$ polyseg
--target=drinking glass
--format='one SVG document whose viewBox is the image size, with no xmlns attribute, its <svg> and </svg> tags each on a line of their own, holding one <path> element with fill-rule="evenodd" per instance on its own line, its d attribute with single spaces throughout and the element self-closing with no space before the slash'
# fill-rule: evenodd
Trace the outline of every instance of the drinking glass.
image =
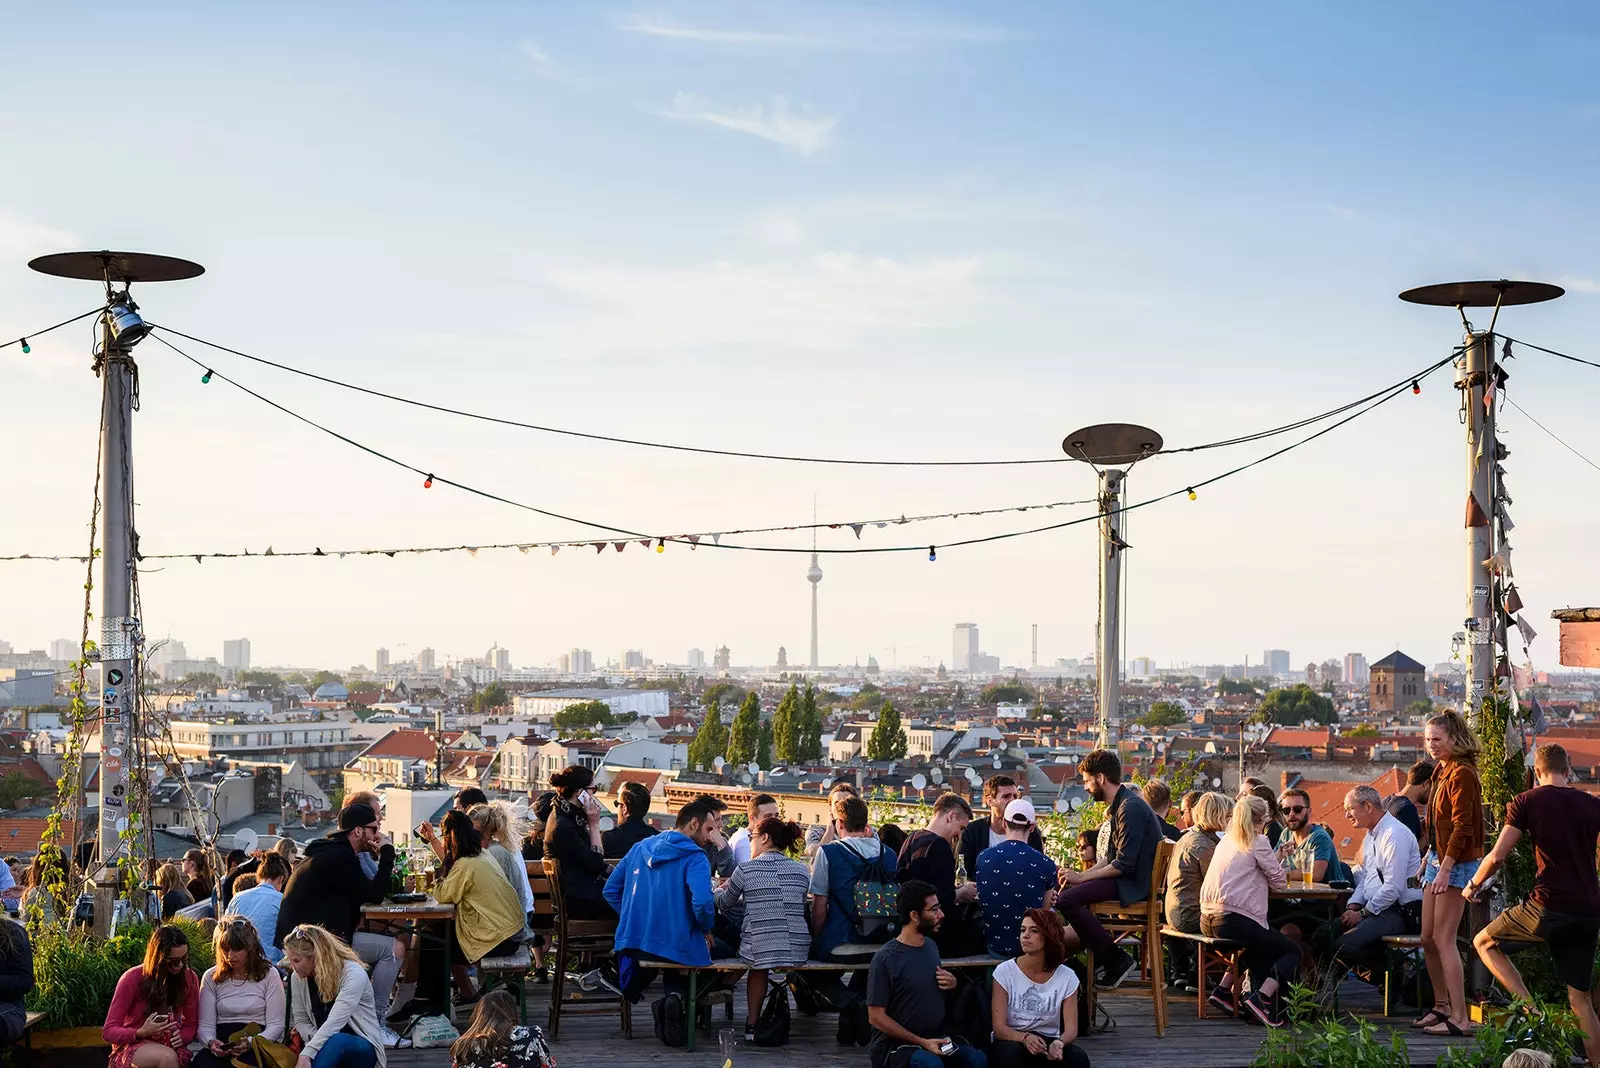
<svg viewBox="0 0 1600 1068">
<path fill-rule="evenodd" d="M 732 1028 L 724 1028 L 719 1031 L 719 1049 L 725 1064 L 731 1062 L 737 1043 L 737 1034 Z"/>
</svg>

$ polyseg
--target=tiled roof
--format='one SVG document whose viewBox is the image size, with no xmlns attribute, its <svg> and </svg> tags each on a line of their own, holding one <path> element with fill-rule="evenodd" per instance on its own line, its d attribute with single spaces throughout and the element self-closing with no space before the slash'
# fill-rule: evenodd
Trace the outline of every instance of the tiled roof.
<svg viewBox="0 0 1600 1068">
<path fill-rule="evenodd" d="M 1369 671 L 1384 670 L 1391 670 L 1410 673 L 1421 673 L 1427 671 L 1423 665 L 1397 650 L 1377 662 L 1370 665 Z"/>
<path fill-rule="evenodd" d="M 1405 785 L 1405 772 L 1399 769 L 1391 769 L 1371 782 L 1302 780 L 1295 786 L 1309 794 L 1313 822 L 1324 825 L 1332 831 L 1336 849 L 1340 857 L 1351 862 L 1359 862 L 1366 832 L 1353 826 L 1343 815 L 1344 796 L 1351 789 L 1360 785 L 1372 785 L 1383 798 L 1397 792 Z"/>
<path fill-rule="evenodd" d="M 401 728 L 392 730 L 374 742 L 359 754 L 356 759 L 367 757 L 415 759 L 433 759 L 436 754 L 434 738 L 430 732 Z M 441 736 L 447 745 L 459 738 L 462 731 L 446 731 Z"/>
<path fill-rule="evenodd" d="M 37 852 L 48 822 L 48 816 L 0 816 L 0 854 L 33 854 Z M 79 824 L 63 819 L 62 832 L 67 841 L 76 841 Z"/>
<path fill-rule="evenodd" d="M 1333 733 L 1332 728 L 1325 728 L 1312 730 L 1278 726 L 1273 728 L 1265 740 L 1265 744 L 1270 747 L 1298 748 L 1318 748 L 1327 746 L 1331 741 Z"/>
<path fill-rule="evenodd" d="M 653 794 L 662 776 L 662 772 L 640 770 L 624 769 L 616 772 L 610 784 L 609 792 L 613 795 L 620 794 L 623 786 L 630 782 L 637 783 Z"/>
</svg>

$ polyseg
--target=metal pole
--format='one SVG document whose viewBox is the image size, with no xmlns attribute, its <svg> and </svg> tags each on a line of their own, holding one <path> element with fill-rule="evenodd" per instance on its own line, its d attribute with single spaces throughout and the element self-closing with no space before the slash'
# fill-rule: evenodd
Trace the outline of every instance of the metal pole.
<svg viewBox="0 0 1600 1068">
<path fill-rule="evenodd" d="M 1120 520 L 1121 492 L 1124 475 L 1122 470 L 1106 468 L 1099 472 L 1101 485 L 1100 498 L 1099 539 L 1100 612 L 1097 656 L 1098 678 L 1098 714 L 1100 722 L 1100 745 L 1114 748 L 1120 735 L 1119 618 L 1122 543 L 1116 528 Z"/>
<path fill-rule="evenodd" d="M 1494 504 L 1492 474 L 1495 463 L 1493 395 L 1485 404 L 1486 387 L 1494 366 L 1494 334 L 1487 332 L 1469 334 L 1466 339 L 1465 374 L 1460 387 L 1463 391 L 1467 437 L 1467 475 L 1469 492 L 1484 516 L 1483 524 L 1467 527 L 1467 586 L 1465 631 L 1467 638 L 1466 711 L 1470 724 L 1477 725 L 1483 700 L 1490 694 L 1494 663 L 1493 624 L 1491 606 L 1492 577 L 1487 562 L 1494 550 L 1492 537 Z"/>
<path fill-rule="evenodd" d="M 112 865 L 122 849 L 119 835 L 128 828 L 127 807 L 130 770 L 139 744 L 136 723 L 136 650 L 142 638 L 139 620 L 132 616 L 133 532 L 131 421 L 134 395 L 132 355 L 115 346 L 108 315 L 103 319 L 101 371 L 105 416 L 101 448 L 103 494 L 100 675 L 101 681 L 99 863 L 95 879 L 103 885 L 114 885 L 119 873 Z"/>
</svg>

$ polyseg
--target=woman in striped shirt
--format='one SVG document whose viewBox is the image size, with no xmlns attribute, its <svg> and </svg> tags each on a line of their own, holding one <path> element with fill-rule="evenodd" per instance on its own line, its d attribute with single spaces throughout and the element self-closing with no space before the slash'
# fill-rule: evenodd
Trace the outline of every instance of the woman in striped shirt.
<svg viewBox="0 0 1600 1068">
<path fill-rule="evenodd" d="M 751 859 L 739 865 L 715 896 L 719 912 L 743 905 L 744 914 L 739 957 L 751 968 L 748 976 L 746 1041 L 754 1041 L 754 1027 L 765 997 L 769 969 L 799 966 L 807 960 L 812 935 L 806 921 L 806 897 L 811 877 L 806 866 L 788 856 L 804 839 L 804 831 L 796 824 L 772 815 L 755 826 L 750 833 Z"/>
</svg>

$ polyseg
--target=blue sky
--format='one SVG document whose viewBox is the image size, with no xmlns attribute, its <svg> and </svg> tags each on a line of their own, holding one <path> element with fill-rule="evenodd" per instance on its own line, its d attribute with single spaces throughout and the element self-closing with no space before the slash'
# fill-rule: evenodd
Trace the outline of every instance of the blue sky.
<svg viewBox="0 0 1600 1068">
<path fill-rule="evenodd" d="M 903 458 L 1052 456 L 1069 429 L 1106 420 L 1144 421 L 1177 446 L 1271 426 L 1364 394 L 1444 355 L 1460 333 L 1453 313 L 1401 305 L 1398 290 L 1457 277 L 1533 277 L 1567 285 L 1564 301 L 1504 315 L 1509 333 L 1594 357 L 1600 279 L 1592 189 L 1600 152 L 1600 15 L 1577 3 L 1512 14 L 1491 5 L 1344 5 L 1319 12 L 1271 5 L 664 5 L 278 5 L 270 18 L 201 4 L 163 5 L 107 30 L 90 4 L 20 10 L 0 102 L 0 334 L 14 336 L 92 305 L 93 291 L 26 271 L 26 258 L 61 248 L 119 246 L 185 255 L 208 265 L 204 279 L 142 292 L 152 320 L 361 383 L 533 421 L 718 447 Z M 1131 518 L 1130 654 L 1208 663 L 1289 647 L 1297 664 L 1353 651 L 1442 659 L 1462 613 L 1462 441 L 1445 375 L 1424 390 L 1268 466 Z M 528 665 L 580 644 L 604 658 L 634 646 L 663 661 L 726 641 L 742 663 L 801 654 L 809 604 L 799 557 L 669 553 L 174 565 L 144 577 L 150 628 L 207 655 L 244 633 L 263 662 L 367 663 L 376 644 L 475 656 L 497 639 Z M 219 371 L 420 467 L 554 510 L 659 533 L 805 521 L 815 493 L 824 520 L 982 508 L 1089 496 L 1091 473 L 1074 467 L 904 472 L 716 461 L 562 440 L 415 412 L 216 356 Z M 137 433 L 141 530 L 150 551 L 583 539 L 588 532 L 437 488 L 308 431 L 147 343 Z M 1040 624 L 1041 658 L 1083 655 L 1093 641 L 1095 553 L 1088 527 L 969 550 L 824 560 L 823 659 L 947 659 L 950 623 L 978 620 L 989 652 L 1025 662 L 1029 623 Z M 0 352 L 3 552 L 70 551 L 83 541 L 97 400 L 80 329 Z M 1548 608 L 1600 598 L 1590 561 L 1595 471 L 1508 411 L 1518 574 L 1545 666 L 1555 658 Z M 29 563 L 0 571 L 0 636 L 30 648 L 75 631 L 75 568 Z M 1512 397 L 1578 448 L 1600 455 L 1586 420 L 1597 372 L 1528 355 L 1513 366 Z M 1269 450 L 1161 457 L 1132 474 L 1134 498 L 1178 487 Z M 867 533 L 881 544 L 953 540 L 1031 525 L 1029 514 Z M 124 69 L 102 87 L 88 71 Z"/>
</svg>

